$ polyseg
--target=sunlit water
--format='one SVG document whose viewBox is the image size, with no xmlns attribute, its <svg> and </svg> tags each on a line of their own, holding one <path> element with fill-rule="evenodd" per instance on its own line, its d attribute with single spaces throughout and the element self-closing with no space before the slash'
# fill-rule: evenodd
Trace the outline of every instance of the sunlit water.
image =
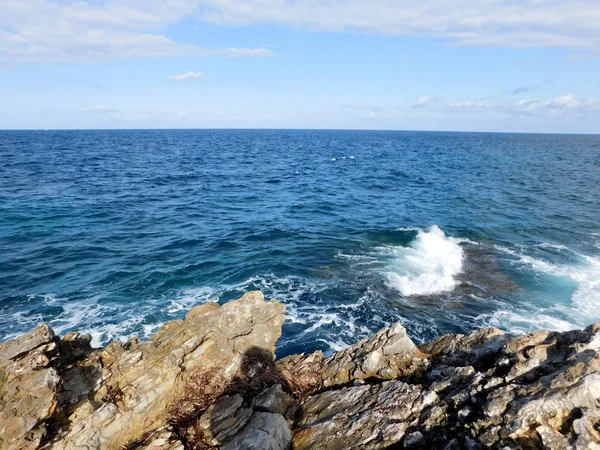
<svg viewBox="0 0 600 450">
<path fill-rule="evenodd" d="M 577 136 L 455 133 L 337 131 L 222 131 L 124 131 L 0 132 L 0 340 L 10 339 L 45 320 L 61 334 L 76 329 L 93 334 L 95 345 L 135 335 L 148 338 L 163 322 L 182 317 L 190 307 L 208 301 L 227 302 L 254 288 L 287 305 L 287 319 L 278 354 L 340 349 L 392 322 L 401 321 L 415 340 L 424 341 L 444 333 L 465 332 L 481 326 L 495 326 L 514 332 L 581 327 L 600 319 L 600 136 Z"/>
</svg>

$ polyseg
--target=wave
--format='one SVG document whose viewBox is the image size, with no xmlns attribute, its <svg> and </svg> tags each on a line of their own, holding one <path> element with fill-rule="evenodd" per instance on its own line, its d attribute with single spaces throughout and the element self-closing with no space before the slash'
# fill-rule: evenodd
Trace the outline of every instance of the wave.
<svg viewBox="0 0 600 450">
<path fill-rule="evenodd" d="M 427 231 L 419 230 L 415 239 L 406 247 L 396 247 L 392 248 L 393 257 L 386 274 L 388 285 L 398 291 L 405 296 L 411 296 L 430 295 L 453 290 L 458 284 L 457 276 L 463 271 L 464 252 L 460 244 L 462 240 L 447 236 L 436 224 Z"/>
<path fill-rule="evenodd" d="M 600 319 L 600 258 L 573 252 L 566 247 L 552 244 L 542 244 L 537 247 L 544 247 L 562 251 L 570 256 L 574 257 L 575 261 L 570 263 L 558 264 L 528 255 L 523 248 L 518 251 L 500 246 L 494 246 L 499 250 L 510 255 L 515 258 L 513 264 L 529 267 L 536 272 L 572 282 L 576 287 L 571 296 L 572 305 L 560 305 L 559 313 L 569 319 L 570 329 L 585 326 Z M 566 329 L 565 322 L 560 319 L 556 319 L 564 323 L 555 322 L 557 326 L 548 328 L 560 330 Z"/>
<path fill-rule="evenodd" d="M 276 298 L 286 306 L 286 322 L 278 348 L 285 354 L 322 350 L 327 354 L 344 348 L 382 328 L 400 320 L 418 342 L 427 341 L 442 333 L 463 332 L 482 326 L 494 326 L 510 332 L 521 333 L 542 329 L 563 330 L 580 328 L 600 319 L 597 304 L 600 294 L 600 258 L 578 255 L 566 247 L 550 244 L 505 248 L 446 235 L 437 225 L 427 229 L 408 229 L 387 243 L 339 250 L 330 276 L 287 275 L 288 268 L 280 269 L 281 274 L 258 270 L 231 282 L 200 286 L 175 287 L 167 293 L 144 298 L 135 303 L 115 303 L 108 292 L 70 297 L 34 295 L 15 299 L 14 305 L 6 303 L 3 312 L 16 326 L 0 319 L 3 340 L 13 337 L 45 320 L 60 334 L 77 329 L 92 334 L 95 348 L 115 339 L 126 340 L 135 335 L 148 340 L 165 321 L 182 318 L 191 307 L 211 301 L 223 303 L 238 298 L 250 290 L 261 289 L 267 298 Z M 487 273 L 504 269 L 519 283 L 521 290 L 506 290 L 484 279 L 475 277 L 475 272 Z M 419 309 L 408 299 L 400 298 L 398 292 L 404 297 L 419 296 Z M 484 263 L 488 254 L 498 266 Z M 484 286 L 480 291 L 471 287 L 479 283 Z M 481 290 L 490 294 L 479 296 Z M 438 294 L 453 291 L 448 296 Z"/>
<path fill-rule="evenodd" d="M 519 334 L 523 334 L 538 330 L 568 331 L 577 328 L 571 321 L 565 320 L 557 317 L 557 311 L 545 311 L 525 309 L 521 311 L 513 310 L 499 310 L 487 317 L 479 317 L 484 321 L 483 325 L 504 329 L 512 333 Z"/>
<path fill-rule="evenodd" d="M 600 318 L 599 309 L 598 310 L 600 295 L 600 259 L 588 256 L 580 255 L 582 264 L 573 265 L 557 265 L 528 256 L 521 256 L 521 262 L 528 264 L 535 270 L 553 276 L 558 277 L 567 278 L 575 282 L 578 286 L 572 296 L 573 306 L 575 307 L 573 314 L 587 321 L 592 320 L 596 320 Z"/>
</svg>

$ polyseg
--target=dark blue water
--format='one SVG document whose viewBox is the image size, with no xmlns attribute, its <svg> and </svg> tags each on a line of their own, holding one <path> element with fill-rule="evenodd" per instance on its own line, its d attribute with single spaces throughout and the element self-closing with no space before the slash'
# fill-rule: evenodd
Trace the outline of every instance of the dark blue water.
<svg viewBox="0 0 600 450">
<path fill-rule="evenodd" d="M 225 302 L 255 288 L 286 303 L 288 315 L 278 353 L 338 349 L 396 321 L 402 321 L 413 338 L 421 342 L 447 332 L 464 332 L 487 324 L 519 333 L 540 328 L 566 329 L 600 321 L 600 136 L 529 135 L 505 134 L 345 131 L 94 131 L 0 132 L 0 340 L 7 340 L 45 320 L 61 333 L 76 329 L 93 333 L 95 345 L 134 335 L 148 337 L 165 321 L 182 317 L 191 306 L 211 300 Z"/>
</svg>

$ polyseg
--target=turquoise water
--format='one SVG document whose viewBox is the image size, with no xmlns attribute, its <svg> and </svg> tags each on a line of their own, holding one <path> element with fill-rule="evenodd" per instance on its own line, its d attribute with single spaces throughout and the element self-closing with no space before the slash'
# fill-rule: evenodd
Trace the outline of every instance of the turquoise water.
<svg viewBox="0 0 600 450">
<path fill-rule="evenodd" d="M 208 301 L 225 302 L 255 288 L 287 305 L 287 319 L 279 346 L 279 355 L 321 349 L 330 353 L 399 320 L 416 341 L 425 341 L 446 332 L 465 332 L 480 326 L 496 326 L 513 332 L 581 327 L 600 319 L 600 136 L 532 135 L 471 133 L 336 131 L 155 131 L 94 131 L 0 132 L 0 340 L 10 339 L 45 320 L 61 334 L 75 329 L 93 333 L 95 346 L 136 335 L 148 338 L 163 322 L 182 317 L 190 307 Z"/>
</svg>

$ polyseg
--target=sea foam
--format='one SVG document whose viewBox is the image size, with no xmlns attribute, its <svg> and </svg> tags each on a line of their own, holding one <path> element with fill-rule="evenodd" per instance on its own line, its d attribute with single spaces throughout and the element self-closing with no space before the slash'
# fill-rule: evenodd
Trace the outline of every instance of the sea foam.
<svg viewBox="0 0 600 450">
<path fill-rule="evenodd" d="M 521 261 L 532 266 L 534 270 L 557 277 L 562 277 L 570 279 L 576 282 L 578 287 L 572 296 L 574 309 L 571 315 L 582 319 L 584 324 L 588 322 L 600 319 L 600 315 L 598 311 L 598 298 L 600 298 L 600 259 L 594 257 L 583 255 L 578 255 L 581 260 L 581 264 L 573 265 L 558 265 L 527 256 L 521 256 Z"/>
<path fill-rule="evenodd" d="M 453 290 L 457 284 L 456 276 L 461 273 L 463 266 L 464 252 L 460 244 L 461 240 L 447 236 L 438 226 L 434 225 L 427 231 L 419 230 L 417 236 L 408 247 L 395 247 L 393 251 L 394 255 L 386 273 L 389 286 L 397 290 L 404 296 L 429 295 Z"/>
<path fill-rule="evenodd" d="M 566 247 L 553 244 L 540 244 L 536 247 L 548 248 L 565 252 L 574 257 L 574 262 L 559 264 L 526 254 L 525 249 L 516 250 L 496 245 L 496 249 L 515 258 L 513 264 L 527 268 L 535 272 L 575 283 L 577 287 L 572 294 L 570 303 L 554 305 L 546 309 L 546 315 L 540 311 L 532 314 L 525 312 L 505 311 L 497 313 L 496 319 L 503 319 L 491 325 L 498 326 L 502 321 L 513 331 L 529 331 L 533 329 L 551 329 L 561 331 L 583 327 L 600 320 L 600 313 L 598 309 L 598 298 L 600 298 L 600 258 L 574 252 Z M 518 327 L 526 322 L 530 325 L 522 330 Z"/>
</svg>

